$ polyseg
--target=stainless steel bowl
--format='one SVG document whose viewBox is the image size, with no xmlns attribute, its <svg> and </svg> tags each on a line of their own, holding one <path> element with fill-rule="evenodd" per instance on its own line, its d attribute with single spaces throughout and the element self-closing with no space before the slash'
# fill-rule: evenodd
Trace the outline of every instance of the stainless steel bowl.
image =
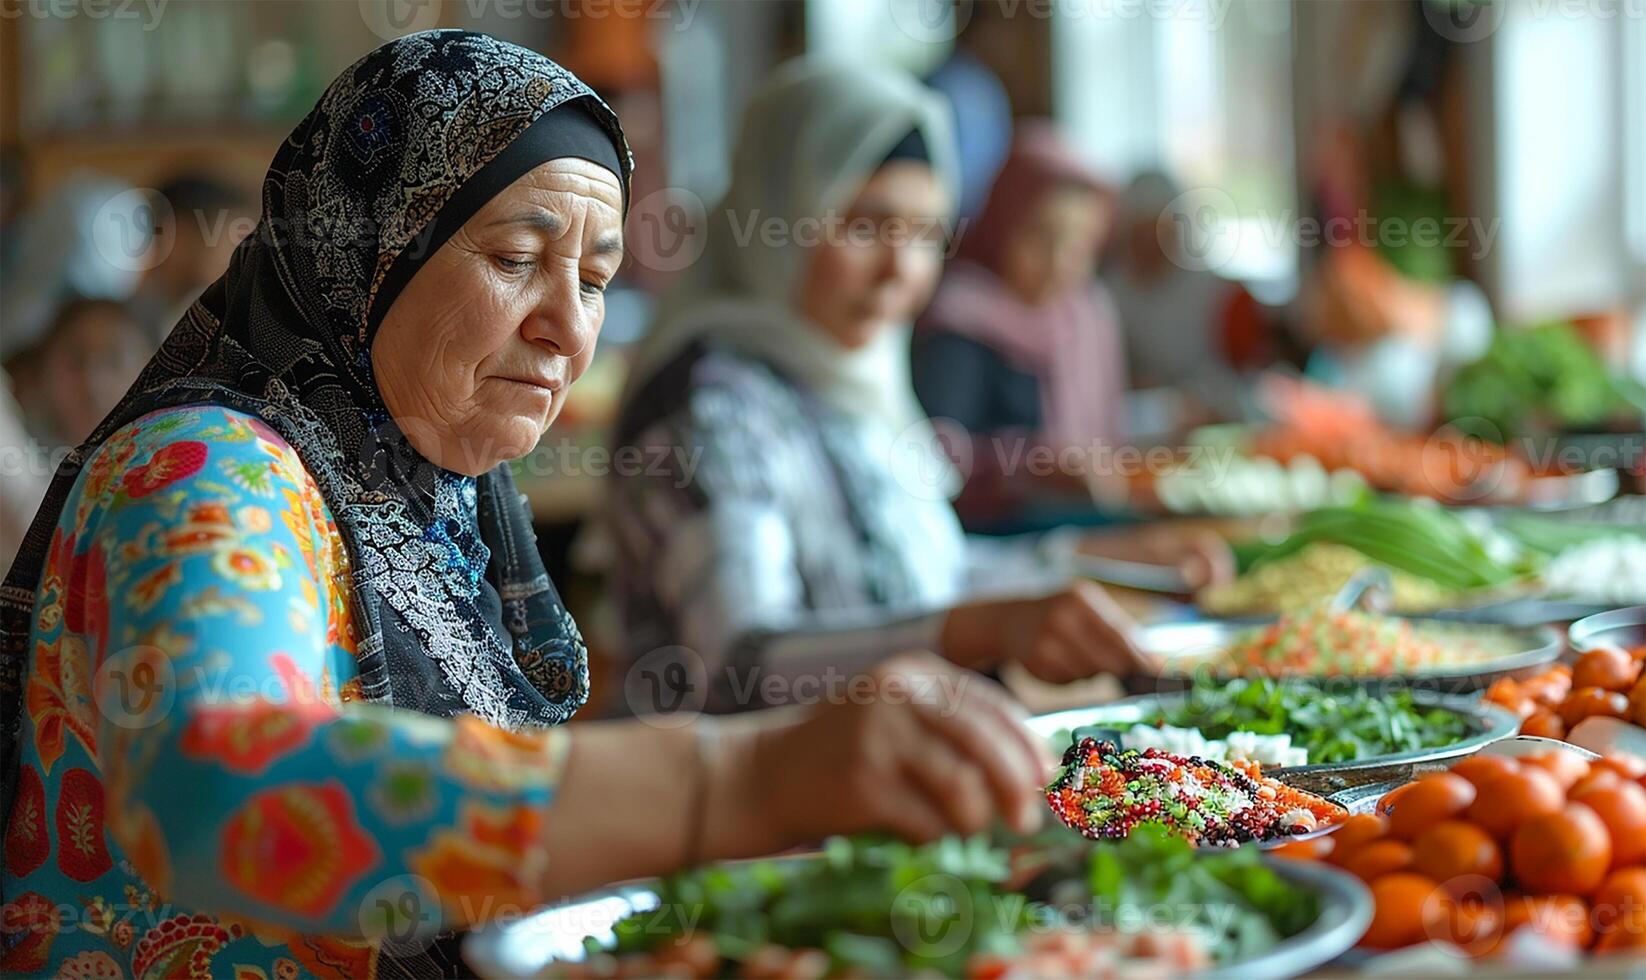
<svg viewBox="0 0 1646 980">
<path fill-rule="evenodd" d="M 472 932 L 464 942 L 463 955 L 478 976 L 492 980 L 520 980 L 539 975 L 554 962 L 579 962 L 586 958 L 585 936 L 606 947 L 614 941 L 613 925 L 632 914 L 670 915 L 670 909 L 661 908 L 655 879 L 647 879 L 597 891 L 514 921 L 487 925 Z M 1328 865 L 1271 859 L 1270 866 L 1292 886 L 1313 891 L 1320 897 L 1320 913 L 1310 926 L 1259 955 L 1217 967 L 1199 976 L 1214 980 L 1266 980 L 1301 975 L 1331 961 L 1350 949 L 1364 932 L 1374 911 L 1369 890 L 1355 877 Z M 810 856 L 782 859 L 793 861 L 816 860 Z"/>
<path fill-rule="evenodd" d="M 1517 734 L 1520 722 L 1517 716 L 1503 707 L 1475 698 L 1418 691 L 1413 693 L 1413 702 L 1422 708 L 1439 708 L 1463 716 L 1472 730 L 1465 739 L 1447 746 L 1369 757 L 1352 761 L 1283 767 L 1264 767 L 1265 774 L 1316 793 L 1330 793 L 1370 780 L 1389 779 L 1398 773 L 1472 754 L 1490 743 Z M 1090 726 L 1130 726 L 1180 706 L 1188 695 L 1182 692 L 1134 697 L 1105 705 L 1061 711 L 1031 718 L 1027 725 L 1042 738 L 1051 739 L 1060 731 Z"/>
<path fill-rule="evenodd" d="M 1500 677 L 1532 673 L 1558 659 L 1564 647 L 1564 637 L 1553 627 L 1476 626 L 1427 617 L 1403 617 L 1414 623 L 1445 632 L 1466 633 L 1472 630 L 1494 630 L 1515 640 L 1512 652 L 1478 663 L 1393 675 L 1364 675 L 1352 679 L 1362 686 L 1373 690 L 1405 688 L 1444 694 L 1458 694 L 1482 690 Z M 1245 633 L 1263 624 L 1251 621 L 1199 620 L 1152 625 L 1139 631 L 1136 641 L 1143 649 L 1164 659 L 1163 674 L 1156 678 L 1140 678 L 1127 682 L 1132 693 L 1160 693 L 1182 690 L 1192 682 L 1192 674 L 1174 670 L 1174 661 L 1182 664 L 1192 658 L 1203 658 L 1229 647 Z M 1315 679 L 1320 675 L 1296 674 L 1287 676 Z"/>
<path fill-rule="evenodd" d="M 1592 615 L 1572 623 L 1568 631 L 1569 640 L 1574 650 L 1585 651 L 1604 645 L 1620 646 L 1626 649 L 1646 644 L 1646 606 L 1633 606 Z"/>
</svg>

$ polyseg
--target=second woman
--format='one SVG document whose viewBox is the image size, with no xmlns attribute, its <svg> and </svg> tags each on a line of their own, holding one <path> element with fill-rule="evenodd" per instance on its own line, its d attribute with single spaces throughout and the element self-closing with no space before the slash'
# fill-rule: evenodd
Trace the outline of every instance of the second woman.
<svg viewBox="0 0 1646 980">
<path fill-rule="evenodd" d="M 711 215 L 703 254 L 671 296 L 639 353 L 619 424 L 618 444 L 679 462 L 666 472 L 611 484 L 619 596 L 630 656 L 700 662 L 711 708 L 743 708 L 799 696 L 798 681 L 850 674 L 899 650 L 929 647 L 962 666 L 987 670 L 1011 659 L 1052 682 L 1147 669 L 1122 613 L 1097 586 L 1048 575 L 1031 547 L 967 539 L 948 500 L 960 482 L 913 394 L 909 376 L 909 325 L 926 304 L 939 278 L 955 200 L 950 108 L 909 76 L 892 70 L 797 61 L 781 69 L 752 100 L 734 158 L 730 191 Z"/>
</svg>

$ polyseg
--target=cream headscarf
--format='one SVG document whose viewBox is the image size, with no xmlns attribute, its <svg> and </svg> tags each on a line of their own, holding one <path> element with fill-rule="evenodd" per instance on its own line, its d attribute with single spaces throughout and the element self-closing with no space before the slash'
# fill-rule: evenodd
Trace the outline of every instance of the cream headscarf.
<svg viewBox="0 0 1646 980">
<path fill-rule="evenodd" d="M 951 211 L 958 198 L 958 174 L 950 105 L 911 76 L 896 69 L 797 59 L 777 69 L 750 101 L 734 157 L 729 191 L 709 215 L 702 255 L 662 301 L 657 321 L 637 349 L 625 402 L 631 400 L 653 375 L 694 341 L 713 340 L 770 363 L 836 409 L 855 417 L 874 420 L 895 441 L 888 456 L 906 487 L 932 487 L 950 496 L 960 485 L 912 391 L 909 366 L 909 324 L 886 330 L 862 349 L 846 349 L 795 309 L 794 299 L 814 221 L 834 214 L 843 219 L 860 187 L 906 135 L 919 129 L 935 172 L 948 189 Z M 761 234 L 767 224 L 780 229 L 778 237 Z"/>
</svg>

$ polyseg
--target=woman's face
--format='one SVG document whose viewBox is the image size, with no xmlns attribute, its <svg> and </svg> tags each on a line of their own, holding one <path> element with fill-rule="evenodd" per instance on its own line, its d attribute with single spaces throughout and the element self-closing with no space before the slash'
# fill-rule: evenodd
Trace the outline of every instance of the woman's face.
<svg viewBox="0 0 1646 980">
<path fill-rule="evenodd" d="M 473 477 L 530 451 L 563 407 L 569 388 L 589 366 L 604 313 L 603 290 L 615 275 L 622 259 L 622 188 L 611 171 L 582 159 L 564 158 L 541 164 L 494 197 L 423 265 L 390 307 L 372 344 L 372 362 L 384 403 L 416 450 L 440 467 Z"/>
<path fill-rule="evenodd" d="M 136 380 L 152 350 L 139 322 L 127 311 L 114 305 L 98 304 L 87 308 L 72 320 L 61 325 L 48 346 L 44 360 L 45 390 L 58 436 L 73 443 L 82 442 L 117 403 Z"/>
<path fill-rule="evenodd" d="M 1075 185 L 1063 185 L 1040 195 L 1032 208 L 1017 225 L 1004 249 L 1003 278 L 1026 304 L 1037 305 L 1092 279 L 1097 259 L 1111 223 L 1110 207 L 1098 191 Z"/>
<path fill-rule="evenodd" d="M 860 190 L 844 219 L 809 250 L 797 300 L 798 309 L 846 349 L 860 349 L 887 327 L 912 320 L 929 300 L 941 273 L 944 239 L 943 219 L 948 209 L 947 193 L 927 163 L 900 160 L 881 166 Z"/>
</svg>

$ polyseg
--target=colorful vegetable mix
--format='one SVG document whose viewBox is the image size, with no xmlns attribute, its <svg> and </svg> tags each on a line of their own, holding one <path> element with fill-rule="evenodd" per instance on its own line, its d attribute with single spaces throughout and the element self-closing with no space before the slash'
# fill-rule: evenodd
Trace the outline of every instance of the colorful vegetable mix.
<svg viewBox="0 0 1646 980">
<path fill-rule="evenodd" d="M 1506 632 L 1491 627 L 1436 625 L 1415 626 L 1412 621 L 1355 610 L 1334 613 L 1328 604 L 1317 604 L 1246 632 L 1229 647 L 1197 662 L 1218 675 L 1279 677 L 1301 675 L 1333 677 L 1376 677 L 1417 673 L 1481 663 L 1512 652 L 1515 645 Z"/>
<path fill-rule="evenodd" d="M 1143 825 L 1161 825 L 1197 844 L 1230 845 L 1309 832 L 1346 817 L 1342 807 L 1264 776 L 1256 763 L 1225 764 L 1148 749 L 1121 751 L 1115 744 L 1086 737 L 1066 750 L 1062 768 L 1046 792 L 1053 812 L 1068 826 L 1096 840 L 1124 838 Z"/>
</svg>

